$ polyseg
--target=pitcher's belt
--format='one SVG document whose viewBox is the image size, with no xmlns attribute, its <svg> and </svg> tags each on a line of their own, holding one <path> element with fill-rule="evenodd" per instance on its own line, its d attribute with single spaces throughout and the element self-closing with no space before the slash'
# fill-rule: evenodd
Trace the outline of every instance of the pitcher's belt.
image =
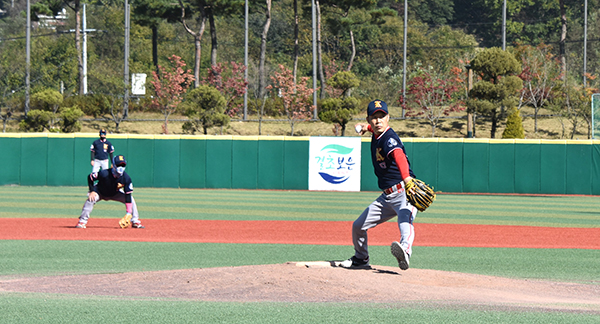
<svg viewBox="0 0 600 324">
<path fill-rule="evenodd" d="M 389 194 L 399 191 L 398 192 L 403 190 L 402 183 L 397 183 L 399 184 L 396 184 L 391 187 L 384 190 L 383 191 L 386 195 L 390 195 Z"/>
</svg>

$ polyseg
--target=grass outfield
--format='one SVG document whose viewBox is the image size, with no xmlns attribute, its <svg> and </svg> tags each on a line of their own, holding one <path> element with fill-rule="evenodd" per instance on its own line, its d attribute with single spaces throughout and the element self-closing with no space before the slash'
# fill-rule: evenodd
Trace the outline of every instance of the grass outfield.
<svg viewBox="0 0 600 324">
<path fill-rule="evenodd" d="M 174 323 L 358 323 L 362 322 L 381 323 L 446 323 L 450 324 L 479 323 L 521 323 L 525 324 L 570 323 L 586 324 L 598 323 L 598 315 L 561 312 L 533 312 L 526 309 L 522 311 L 491 311 L 483 306 L 470 309 L 453 309 L 452 307 L 434 308 L 416 303 L 407 305 L 336 303 L 227 303 L 138 299 L 125 299 L 106 297 L 75 297 L 56 295 L 8 294 L 0 296 L 1 323 Z"/>
<path fill-rule="evenodd" d="M 447 307 L 434 309 L 417 303 L 382 304 L 262 303 L 222 303 L 143 298 L 82 296 L 15 293 L 0 292 L 0 323 L 197 323 L 282 323 L 329 322 L 333 323 L 373 321 L 385 323 L 411 322 L 426 323 L 599 323 L 600 314 L 544 312 L 527 310 L 492 310 L 483 305 L 466 309 Z M 0 239 L 0 276 L 114 273 L 279 263 L 302 260 L 343 259 L 352 255 L 351 241 L 345 246 L 266 244 L 160 243 L 88 241 L 34 241 L 4 240 Z M 142 219 L 275 220 L 353 221 L 378 194 L 374 192 L 351 193 L 291 191 L 208 190 L 158 189 L 136 188 L 134 195 L 138 204 Z M 578 249 L 526 249 L 431 247 L 415 246 L 411 267 L 510 277 L 579 282 L 600 284 L 599 251 Z M 416 222 L 431 223 L 517 225 L 561 227 L 600 227 L 600 214 L 597 210 L 598 197 L 541 197 L 507 196 L 439 195 L 431 209 L 417 216 Z M 33 218 L 72 217 L 75 224 L 85 197 L 85 187 L 0 187 L 0 218 Z M 100 218 L 121 218 L 124 210 L 122 203 L 102 202 L 97 205 L 91 217 Z M 370 251 L 377 264 L 393 266 L 387 246 L 371 246 Z"/>
</svg>

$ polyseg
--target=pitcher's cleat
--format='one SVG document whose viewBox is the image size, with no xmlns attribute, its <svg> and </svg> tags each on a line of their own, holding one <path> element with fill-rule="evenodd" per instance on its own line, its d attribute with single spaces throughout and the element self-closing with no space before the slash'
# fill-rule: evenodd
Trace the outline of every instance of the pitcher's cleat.
<svg viewBox="0 0 600 324">
<path fill-rule="evenodd" d="M 400 244 L 401 243 L 394 241 L 391 245 L 391 252 L 393 256 L 397 259 L 399 267 L 402 270 L 407 270 L 409 267 L 409 257 L 405 250 Z"/>
<path fill-rule="evenodd" d="M 76 226 L 76 228 L 86 228 L 86 223 L 79 222 Z"/>
<path fill-rule="evenodd" d="M 344 268 L 365 269 L 371 269 L 371 267 L 369 263 L 369 259 L 367 256 L 367 259 L 363 260 L 356 258 L 356 256 L 354 256 L 342 262 L 338 265 Z"/>
</svg>

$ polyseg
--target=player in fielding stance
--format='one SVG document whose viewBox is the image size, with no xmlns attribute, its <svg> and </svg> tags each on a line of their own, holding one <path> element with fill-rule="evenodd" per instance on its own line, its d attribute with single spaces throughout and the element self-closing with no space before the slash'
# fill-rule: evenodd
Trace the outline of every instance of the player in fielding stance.
<svg viewBox="0 0 600 324">
<path fill-rule="evenodd" d="M 125 204 L 126 208 L 126 216 L 119 222 L 122 228 L 128 227 L 130 222 L 133 228 L 144 228 L 139 219 L 139 215 L 135 201 L 132 196 L 133 186 L 130 176 L 125 171 L 127 163 L 123 155 L 118 155 L 113 158 L 112 168 L 91 173 L 88 177 L 88 182 L 89 190 L 88 197 L 82 209 L 77 228 L 86 228 L 87 222 L 95 204 L 101 200 L 111 200 L 120 202 Z"/>
<path fill-rule="evenodd" d="M 391 252 L 397 259 L 400 269 L 405 270 L 409 269 L 409 260 L 415 235 L 413 224 L 412 224 L 418 210 L 408 202 L 404 188 L 406 183 L 410 182 L 415 176 L 411 168 L 402 142 L 396 133 L 389 126 L 389 117 L 387 105 L 384 101 L 376 100 L 369 103 L 367 110 L 367 118 L 368 124 L 357 124 L 355 128 L 362 135 L 367 131 L 372 132 L 371 149 L 371 155 L 375 173 L 378 179 L 378 186 L 383 192 L 375 201 L 371 203 L 353 223 L 352 232 L 352 237 L 355 253 L 350 259 L 341 262 L 340 266 L 350 268 L 370 268 L 369 261 L 367 230 L 387 221 L 397 216 L 401 237 L 400 242 L 393 242 L 391 246 Z"/>
</svg>

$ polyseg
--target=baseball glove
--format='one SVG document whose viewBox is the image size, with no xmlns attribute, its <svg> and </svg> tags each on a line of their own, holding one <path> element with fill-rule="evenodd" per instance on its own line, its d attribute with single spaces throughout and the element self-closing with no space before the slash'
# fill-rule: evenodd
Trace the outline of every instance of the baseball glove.
<svg viewBox="0 0 600 324">
<path fill-rule="evenodd" d="M 123 218 L 119 220 L 119 223 L 120 227 L 124 229 L 130 227 L 131 225 L 131 221 L 132 215 L 128 213 Z"/>
<path fill-rule="evenodd" d="M 436 197 L 436 195 L 432 187 L 431 187 L 422 181 L 417 179 L 413 179 L 405 184 L 405 188 L 406 194 L 408 201 L 420 211 L 423 212 L 432 204 Z"/>
</svg>

